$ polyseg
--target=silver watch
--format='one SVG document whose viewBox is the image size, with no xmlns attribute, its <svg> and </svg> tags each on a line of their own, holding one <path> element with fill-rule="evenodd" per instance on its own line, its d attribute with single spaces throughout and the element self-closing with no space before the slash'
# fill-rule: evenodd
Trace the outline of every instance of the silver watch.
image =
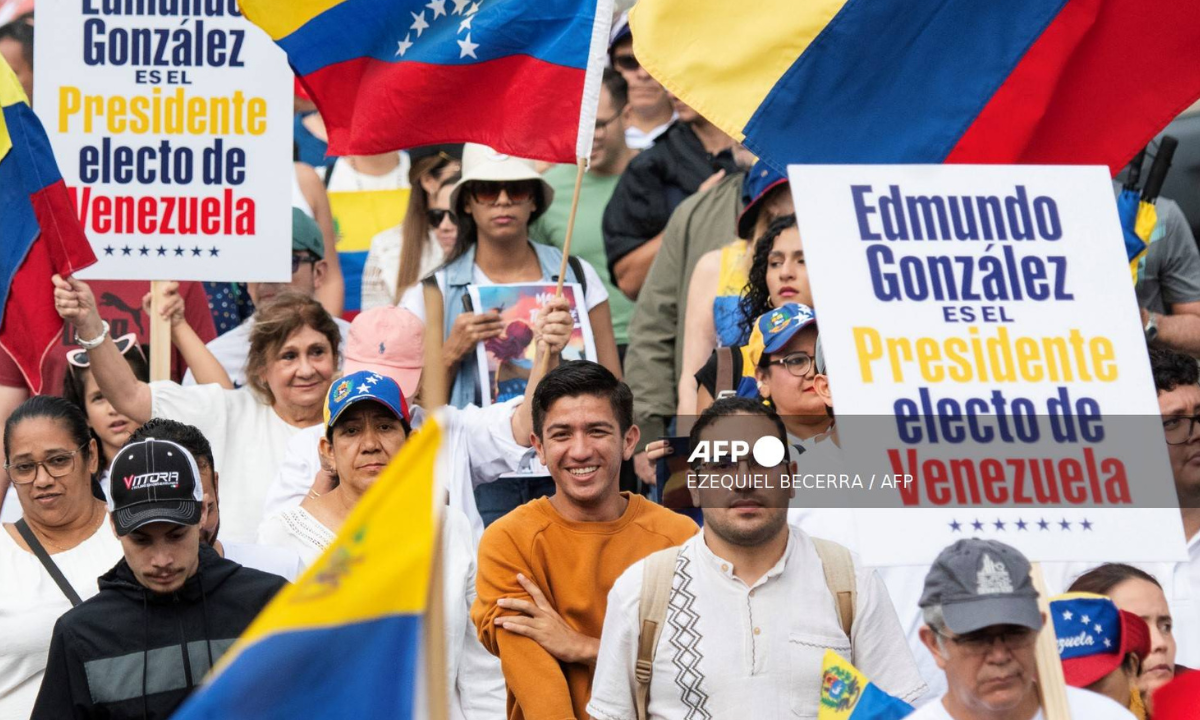
<svg viewBox="0 0 1200 720">
<path fill-rule="evenodd" d="M 76 343 L 86 350 L 91 350 L 99 347 L 108 336 L 110 331 L 110 327 L 108 321 L 103 321 L 101 333 L 96 338 L 89 340 L 85 340 L 79 336 L 77 329 L 73 337 Z"/>
</svg>

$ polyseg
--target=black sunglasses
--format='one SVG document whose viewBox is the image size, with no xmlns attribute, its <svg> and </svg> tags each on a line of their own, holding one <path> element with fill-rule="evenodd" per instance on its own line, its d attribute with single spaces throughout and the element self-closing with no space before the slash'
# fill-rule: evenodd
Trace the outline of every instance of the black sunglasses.
<svg viewBox="0 0 1200 720">
<path fill-rule="evenodd" d="M 641 66 L 635 55 L 631 54 L 613 55 L 613 64 L 617 70 L 631 72 L 639 70 Z"/>
<path fill-rule="evenodd" d="M 501 191 L 506 193 L 510 203 L 521 204 L 532 200 L 536 191 L 536 187 L 534 181 L 499 182 L 487 181 L 471 184 L 470 191 L 473 197 L 479 203 L 493 205 L 499 202 Z"/>
<path fill-rule="evenodd" d="M 445 219 L 449 217 L 451 223 L 458 225 L 458 220 L 456 215 L 452 210 L 446 209 L 427 209 L 427 219 L 430 226 L 435 228 L 440 226 Z"/>
</svg>

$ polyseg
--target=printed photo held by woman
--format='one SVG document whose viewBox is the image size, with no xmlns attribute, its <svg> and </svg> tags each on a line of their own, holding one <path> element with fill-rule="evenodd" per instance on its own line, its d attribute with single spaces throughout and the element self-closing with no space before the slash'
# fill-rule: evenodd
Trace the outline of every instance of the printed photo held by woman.
<svg viewBox="0 0 1200 720">
<path fill-rule="evenodd" d="M 7 462 L 5 470 L 16 491 L 24 517 L 15 524 L 5 524 L 0 535 L 0 688 L 0 720 L 26 720 L 32 710 L 44 672 L 53 628 L 60 615 L 98 592 L 97 578 L 122 558 L 122 548 L 108 526 L 104 502 L 93 496 L 92 480 L 99 466 L 100 445 L 92 436 L 84 415 L 72 402 L 53 396 L 35 396 L 16 408 L 5 423 L 3 444 Z M 62 586 L 51 573 L 61 573 Z M 44 561 L 35 553 L 40 550 L 46 554 Z"/>
</svg>

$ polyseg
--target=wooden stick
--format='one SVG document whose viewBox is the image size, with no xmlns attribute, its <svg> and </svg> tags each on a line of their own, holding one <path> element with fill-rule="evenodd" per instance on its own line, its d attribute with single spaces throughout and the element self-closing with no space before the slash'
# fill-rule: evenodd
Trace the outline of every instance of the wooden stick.
<svg viewBox="0 0 1200 720">
<path fill-rule="evenodd" d="M 428 719 L 433 720 L 449 720 L 449 687 L 446 664 L 444 590 L 445 574 L 442 536 L 444 532 L 444 512 L 439 512 L 435 523 L 432 565 L 424 628 L 426 682 Z"/>
<path fill-rule="evenodd" d="M 562 297 L 563 287 L 567 273 L 572 237 L 580 198 L 582 182 L 587 166 L 587 158 L 579 157 L 577 161 L 577 172 L 562 252 L 562 256 L 556 288 L 555 297 Z M 549 352 L 538 357 L 537 362 L 538 377 L 544 376 L 549 366 Z M 576 297 L 576 302 L 580 304 L 578 311 L 583 312 L 587 311 L 585 299 Z"/>
<path fill-rule="evenodd" d="M 163 303 L 163 293 L 166 281 L 151 281 L 151 308 L 149 321 L 150 367 L 150 381 L 167 380 L 171 379 L 171 329 L 169 319 L 162 317 L 161 310 Z"/>
<path fill-rule="evenodd" d="M 1047 619 L 1037 641 L 1036 654 L 1038 677 L 1038 686 L 1045 720 L 1072 720 L 1066 694 L 1066 685 L 1061 662 L 1058 654 L 1056 638 L 1053 622 L 1050 616 L 1049 599 L 1040 563 L 1034 561 L 1031 565 L 1031 578 L 1039 596 L 1038 601 L 1039 608 Z"/>
<path fill-rule="evenodd" d="M 426 317 L 424 343 L 424 364 L 421 380 L 421 405 L 427 411 L 431 412 L 448 403 L 448 386 L 446 370 L 443 363 L 442 356 L 444 325 L 444 299 L 442 293 L 422 281 L 422 290 L 425 301 L 425 311 Z"/>
</svg>

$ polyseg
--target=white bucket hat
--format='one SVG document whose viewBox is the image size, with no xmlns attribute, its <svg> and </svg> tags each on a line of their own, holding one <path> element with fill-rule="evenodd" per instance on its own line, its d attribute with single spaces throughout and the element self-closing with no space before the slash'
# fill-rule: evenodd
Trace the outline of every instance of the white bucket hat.
<svg viewBox="0 0 1200 720">
<path fill-rule="evenodd" d="M 450 206 L 461 215 L 460 197 L 465 184 L 473 181 L 488 182 L 500 182 L 530 180 L 535 180 L 540 183 L 542 191 L 542 203 L 535 209 L 530 218 L 531 223 L 547 209 L 554 197 L 554 190 L 536 170 L 532 161 L 500 153 L 485 145 L 466 143 L 463 149 L 461 178 L 455 185 L 450 198 Z"/>
</svg>

